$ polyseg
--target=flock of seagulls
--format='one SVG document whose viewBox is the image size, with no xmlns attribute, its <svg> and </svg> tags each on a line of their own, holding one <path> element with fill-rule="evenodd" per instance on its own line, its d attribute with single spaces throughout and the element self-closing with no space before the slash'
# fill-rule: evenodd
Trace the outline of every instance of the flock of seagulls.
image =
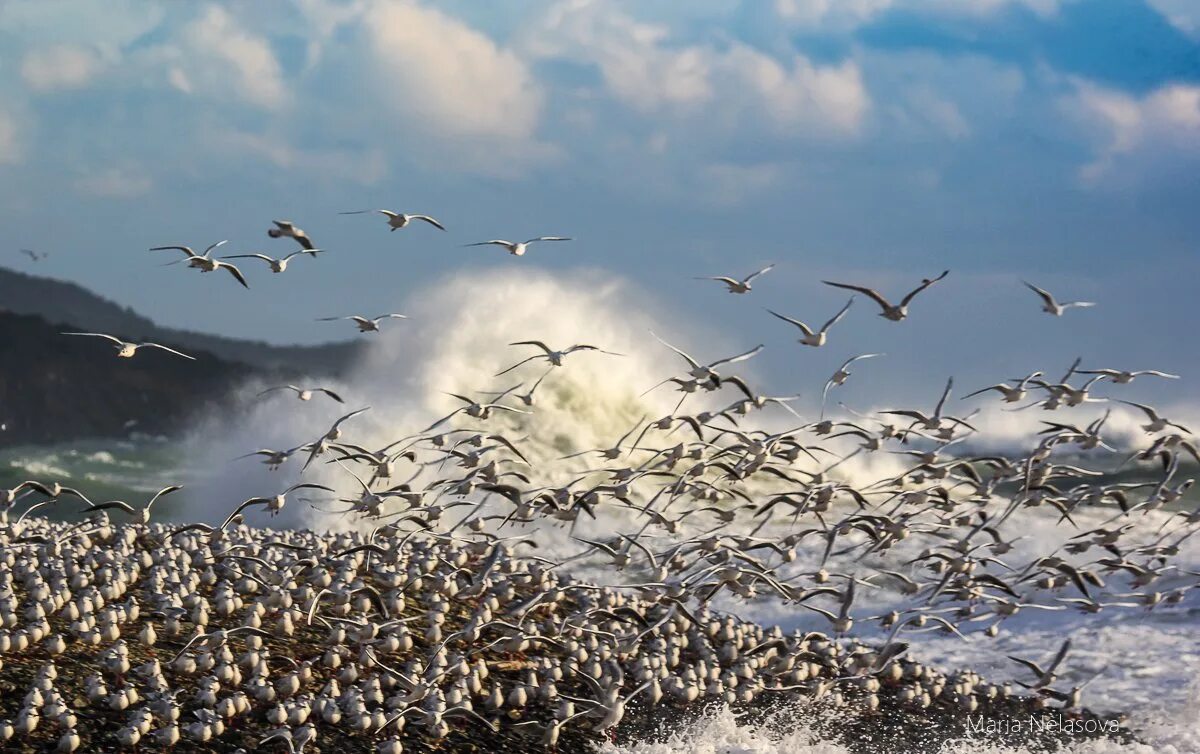
<svg viewBox="0 0 1200 754">
<path fill-rule="evenodd" d="M 503 741 L 524 749 L 603 739 L 634 717 L 710 701 L 749 706 L 806 698 L 861 717 L 888 710 L 914 715 L 1058 711 L 1081 716 L 1083 682 L 1071 681 L 1069 640 L 1045 663 L 1014 656 L 1017 684 L 990 682 L 971 671 L 942 672 L 909 657 L 909 639 L 932 630 L 958 638 L 996 636 L 1020 611 L 1161 611 L 1183 603 L 1200 583 L 1200 575 L 1172 562 L 1200 528 L 1200 508 L 1187 510 L 1185 466 L 1200 459 L 1191 431 L 1149 405 L 1091 391 L 1124 389 L 1138 377 L 1178 378 L 1158 370 L 1081 369 L 1078 359 L 1057 383 L 1037 371 L 956 396 L 949 378 L 933 403 L 830 417 L 825 401 L 872 352 L 849 357 L 824 384 L 821 415 L 804 419 L 786 396 L 765 396 L 735 369 L 763 351 L 761 343 L 731 356 L 697 358 L 650 333 L 682 362 L 662 382 L 681 394 L 670 413 L 640 416 L 597 447 L 558 448 L 550 458 L 538 438 L 539 386 L 568 378 L 577 354 L 622 358 L 601 346 L 522 340 L 508 345 L 536 351 L 495 373 L 506 381 L 446 395 L 458 405 L 425 428 L 399 427 L 382 447 L 362 434 L 364 406 L 337 417 L 321 435 L 245 453 L 287 480 L 233 507 L 221 522 L 169 523 L 156 519 L 151 506 L 181 489 L 166 486 L 144 504 L 91 500 L 86 491 L 34 479 L 0 492 L 0 673 L 21 690 L 0 702 L 0 740 L 65 751 L 186 745 L 299 752 L 315 746 L 391 753 Z M 986 434 L 964 400 L 983 401 L 1060 411 L 1012 455 L 972 452 Z M 289 507 L 310 506 L 354 525 L 339 533 L 251 528 L 247 513 L 276 516 Z M 1119 454 L 1104 433 L 1114 403 L 1143 413 L 1145 443 Z M 814 624 L 788 631 L 737 618 L 737 604 L 779 602 Z M 826 281 L 874 300 L 887 320 L 903 322 L 915 297 L 948 276 L 926 278 L 895 305 L 871 288 Z M 292 393 L 311 412 L 347 401 L 331 388 L 288 383 L 259 394 Z M 801 331 L 802 346 L 824 347 L 830 329 L 849 314 L 853 297 L 816 332 L 802 321 L 769 311 Z M 297 254 L 318 254 L 306 232 L 278 220 L 267 234 L 299 243 Z M 200 254 L 179 245 L 190 268 L 241 272 L 211 256 L 217 242 Z M 903 459 L 873 480 L 844 470 L 868 457 Z M 1057 547 L 1031 550 L 1030 525 L 1062 533 Z M 140 348 L 174 349 L 95 333 L 67 334 L 110 339 L 127 359 Z M 393 231 L 418 220 L 445 230 L 433 217 L 381 211 Z M 770 266 L 743 278 L 710 278 L 743 295 Z M 568 240 L 546 235 L 525 242 L 487 241 L 521 257 L 530 243 Z M 367 333 L 399 314 L 345 317 Z M 30 514 L 56 509 L 83 516 L 72 524 Z M 1135 469 L 1145 480 L 1112 482 L 1120 469 Z M 1099 402 L 1108 408 L 1101 417 L 1077 416 Z M 1083 303 L 1058 304 L 1044 294 L 1050 314 Z M 588 567 L 604 573 L 602 585 L 587 580 Z M 877 639 L 855 637 L 867 626 L 879 630 Z"/>
</svg>

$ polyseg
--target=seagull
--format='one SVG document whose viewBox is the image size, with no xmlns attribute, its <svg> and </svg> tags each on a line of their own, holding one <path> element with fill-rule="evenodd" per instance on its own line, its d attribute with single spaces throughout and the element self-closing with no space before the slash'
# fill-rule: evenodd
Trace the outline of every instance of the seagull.
<svg viewBox="0 0 1200 754">
<path fill-rule="evenodd" d="M 748 292 L 752 289 L 751 282 L 756 278 L 771 270 L 776 265 L 772 264 L 764 268 L 759 270 L 740 280 L 724 276 L 710 277 L 699 277 L 694 279 L 703 280 L 711 280 L 721 282 L 727 286 L 728 292 L 736 294 L 743 294 Z"/>
<path fill-rule="evenodd" d="M 316 392 L 322 393 L 339 403 L 344 403 L 344 400 L 336 393 L 328 389 L 320 387 L 310 388 L 302 388 L 288 383 L 287 385 L 277 386 L 269 388 L 258 393 L 259 397 L 278 390 L 290 390 L 296 393 L 299 400 L 304 401 L 309 401 Z"/>
<path fill-rule="evenodd" d="M 61 335 L 99 337 L 112 341 L 117 347 L 117 356 L 123 358 L 133 358 L 138 348 L 157 348 L 194 361 L 195 357 L 183 353 L 163 345 L 151 342 L 139 343 L 125 342 L 111 335 L 100 333 L 65 332 Z"/>
<path fill-rule="evenodd" d="M 1068 638 L 1063 643 L 1049 665 L 1044 669 L 1034 662 L 1013 656 L 1009 656 L 1010 659 L 1024 666 L 1033 672 L 1036 677 L 1034 684 L 1020 684 L 1027 688 L 1034 689 L 1051 685 L 1057 678 L 1055 671 L 1065 658 L 1071 647 L 1071 642 Z"/>
<path fill-rule="evenodd" d="M 29 257 L 34 262 L 38 262 L 49 257 L 49 252 L 39 252 L 34 250 L 22 248 L 18 252 Z"/>
<path fill-rule="evenodd" d="M 715 370 L 716 366 L 744 361 L 751 358 L 761 351 L 764 346 L 761 344 L 743 353 L 730 357 L 719 359 L 706 365 L 701 364 L 685 352 L 661 339 L 651 331 L 651 335 L 662 344 L 666 346 L 686 360 L 691 368 L 689 375 L 697 380 L 714 383 L 719 388 L 721 377 Z"/>
<path fill-rule="evenodd" d="M 249 287 L 243 274 L 235 265 L 210 258 L 211 252 L 215 249 L 227 243 L 227 241 L 223 240 L 208 246 L 203 254 L 198 254 L 189 247 L 185 246 L 174 246 L 152 247 L 150 251 L 165 250 L 177 250 L 185 253 L 188 267 L 199 269 L 203 272 L 210 272 L 222 269 L 226 270 L 241 284 L 245 287 Z"/>
<path fill-rule="evenodd" d="M 825 323 L 819 331 L 815 332 L 803 322 L 780 314 L 768 309 L 766 310 L 772 315 L 797 327 L 802 331 L 803 336 L 797 341 L 803 345 L 814 347 L 819 347 L 825 344 L 828 329 L 839 321 L 848 312 L 854 300 L 852 296 L 844 307 Z"/>
<path fill-rule="evenodd" d="M 1191 434 L 1190 430 L 1181 425 L 1161 417 L 1154 408 L 1146 405 L 1120 399 L 1109 399 L 1111 400 L 1140 409 L 1148 418 L 1150 423 L 1141 427 L 1148 433 L 1155 433 L 1160 432 L 1169 427 L 1174 427 L 1186 433 Z"/>
<path fill-rule="evenodd" d="M 826 285 L 859 292 L 869 297 L 879 304 L 882 309 L 881 316 L 892 321 L 901 321 L 907 317 L 909 304 L 917 295 L 930 286 L 946 277 L 950 270 L 946 270 L 937 277 L 929 279 L 924 279 L 920 285 L 904 297 L 899 305 L 892 305 L 877 292 L 870 288 L 829 281 L 823 281 Z"/>
<path fill-rule="evenodd" d="M 823 410 L 826 402 L 828 392 L 832 387 L 843 385 L 851 374 L 849 367 L 854 363 L 860 360 L 881 356 L 885 354 L 871 353 L 851 357 L 844 362 L 827 381 L 823 389 L 822 398 L 822 408 Z M 822 409 L 822 417 L 824 412 Z"/>
<path fill-rule="evenodd" d="M 383 314 L 371 319 L 357 315 L 341 317 L 336 317 L 318 318 L 317 321 L 326 321 L 353 320 L 356 324 L 360 332 L 380 332 L 379 324 L 381 320 L 390 318 L 407 319 L 405 315 L 393 313 L 389 314 Z"/>
<path fill-rule="evenodd" d="M 573 240 L 567 237 L 549 236 L 544 236 L 531 239 L 521 242 L 513 242 L 499 239 L 469 244 L 465 245 L 468 247 L 491 245 L 496 245 L 504 247 L 511 255 L 517 256 L 521 256 L 526 253 L 528 245 L 536 242 L 555 241 L 566 241 Z"/>
<path fill-rule="evenodd" d="M 1019 402 L 1025 398 L 1030 381 L 1043 375 L 1042 371 L 1036 371 L 1017 381 L 1016 385 L 1011 386 L 1006 383 L 1001 383 L 983 388 L 963 396 L 962 400 L 990 391 L 995 390 L 1003 396 L 1004 402 L 1011 403 Z"/>
<path fill-rule="evenodd" d="M 119 508 L 130 516 L 137 515 L 140 523 L 144 525 L 149 523 L 151 508 L 159 498 L 182 489 L 181 485 L 173 485 L 162 489 L 155 493 L 140 510 L 136 510 L 127 503 L 119 500 L 114 500 L 91 505 L 82 512 L 90 513 L 113 508 Z"/>
<path fill-rule="evenodd" d="M 1055 299 L 1049 292 L 1023 280 L 1022 283 L 1028 288 L 1037 294 L 1043 300 L 1043 306 L 1042 311 L 1055 316 L 1062 316 L 1066 309 L 1071 308 L 1084 308 L 1096 306 L 1094 302 L 1076 301 L 1059 303 Z"/>
<path fill-rule="evenodd" d="M 1134 381 L 1138 376 L 1153 376 L 1168 379 L 1180 379 L 1179 375 L 1153 370 L 1128 371 L 1112 369 L 1098 369 L 1096 370 L 1076 370 L 1078 374 L 1100 375 L 1108 379 L 1115 384 L 1128 384 Z"/>
<path fill-rule="evenodd" d="M 260 259 L 267 262 L 273 273 L 280 273 L 284 272 L 290 259 L 298 255 L 303 254 L 309 255 L 314 257 L 323 250 L 317 249 L 303 249 L 291 253 L 284 257 L 277 259 L 261 253 L 256 253 L 225 256 L 220 259 L 229 259 L 252 258 Z"/>
<path fill-rule="evenodd" d="M 494 376 L 500 376 L 515 369 L 524 364 L 536 359 L 545 359 L 554 367 L 561 367 L 566 356 L 577 351 L 593 351 L 610 355 L 621 356 L 622 354 L 606 351 L 595 346 L 586 344 L 573 345 L 560 351 L 551 349 L 544 342 L 536 340 L 512 342 L 509 346 L 522 345 L 532 345 L 541 349 L 543 353 L 531 356 L 499 372 Z"/>
<path fill-rule="evenodd" d="M 423 221 L 443 231 L 447 230 L 442 224 L 431 216 L 420 214 L 409 214 L 399 213 L 384 209 L 377 210 L 367 210 L 340 212 L 339 215 L 353 215 L 373 213 L 378 213 L 385 216 L 392 232 L 404 228 L 415 220 Z"/>
<path fill-rule="evenodd" d="M 316 250 L 306 232 L 295 226 L 292 222 L 284 220 L 274 220 L 273 223 L 278 227 L 269 229 L 267 233 L 269 237 L 274 238 L 288 237 L 294 239 L 304 250 Z"/>
</svg>

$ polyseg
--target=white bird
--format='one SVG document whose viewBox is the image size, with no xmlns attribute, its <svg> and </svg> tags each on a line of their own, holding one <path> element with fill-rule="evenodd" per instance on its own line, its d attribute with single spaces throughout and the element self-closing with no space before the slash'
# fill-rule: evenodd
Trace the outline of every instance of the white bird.
<svg viewBox="0 0 1200 754">
<path fill-rule="evenodd" d="M 851 374 L 849 367 L 855 362 L 861 360 L 881 356 L 884 354 L 871 353 L 858 355 L 846 360 L 838 369 L 827 381 L 824 387 L 822 395 L 822 418 L 824 413 L 824 407 L 826 402 L 828 391 L 834 386 L 838 386 L 843 385 Z"/>
<path fill-rule="evenodd" d="M 1182 425 L 1168 420 L 1160 416 L 1154 408 L 1146 405 L 1120 399 L 1109 399 L 1114 401 L 1140 409 L 1149 418 L 1149 423 L 1141 427 L 1148 433 L 1153 433 L 1160 432 L 1169 427 L 1175 427 L 1190 435 L 1191 431 Z"/>
<path fill-rule="evenodd" d="M 465 245 L 468 247 L 491 245 L 497 245 L 505 248 L 509 254 L 516 256 L 521 256 L 526 253 L 528 245 L 536 242 L 555 241 L 566 241 L 573 240 L 567 237 L 546 236 L 531 239 L 521 242 L 514 242 L 498 239 L 469 244 Z"/>
<path fill-rule="evenodd" d="M 717 366 L 745 361 L 756 355 L 765 346 L 761 344 L 743 353 L 730 357 L 719 359 L 706 365 L 701 364 L 687 353 L 663 340 L 651 331 L 652 336 L 661 343 L 666 346 L 686 360 L 691 368 L 689 375 L 697 380 L 714 381 L 719 387 L 720 375 L 714 370 Z"/>
<path fill-rule="evenodd" d="M 872 289 L 860 286 L 828 281 L 823 281 L 826 285 L 859 292 L 873 299 L 882 308 L 881 316 L 892 321 L 900 321 L 906 318 L 908 313 L 908 306 L 917 295 L 930 286 L 946 277 L 950 271 L 946 270 L 938 276 L 930 279 L 924 279 L 920 285 L 905 296 L 899 305 L 893 305 Z"/>
<path fill-rule="evenodd" d="M 328 389 L 320 387 L 308 388 L 303 388 L 290 384 L 272 387 L 262 391 L 258 395 L 259 397 L 272 392 L 280 390 L 291 390 L 296 393 L 299 400 L 304 401 L 309 401 L 316 392 L 322 393 L 339 403 L 344 403 L 344 400 L 336 393 Z"/>
<path fill-rule="evenodd" d="M 1024 285 L 1034 292 L 1042 299 L 1043 303 L 1042 311 L 1050 314 L 1054 316 L 1062 316 L 1066 309 L 1071 308 L 1084 308 L 1096 306 L 1094 302 L 1079 301 L 1065 302 L 1059 303 L 1055 299 L 1049 292 L 1026 281 L 1021 281 Z"/>
<path fill-rule="evenodd" d="M 360 332 L 380 332 L 379 323 L 384 319 L 394 318 L 399 319 L 408 319 L 405 315 L 393 313 L 390 314 L 385 314 L 372 318 L 355 315 L 340 317 L 336 317 L 318 318 L 318 321 L 327 321 L 350 320 L 355 322 Z"/>
<path fill-rule="evenodd" d="M 188 246 L 174 246 L 152 247 L 150 251 L 165 250 L 177 250 L 186 253 L 187 267 L 199 269 L 203 272 L 210 272 L 222 269 L 227 270 L 239 283 L 248 288 L 248 284 L 239 268 L 232 264 L 211 258 L 211 251 L 227 243 L 227 241 L 223 240 L 208 246 L 203 254 L 198 254 Z"/>
<path fill-rule="evenodd" d="M 343 212 L 339 215 L 353 215 L 373 213 L 378 213 L 385 216 L 391 231 L 402 229 L 415 220 L 423 221 L 443 231 L 447 230 L 442 224 L 431 216 L 420 214 L 409 214 L 399 213 L 384 209 L 366 210 Z"/>
<path fill-rule="evenodd" d="M 1153 376 L 1168 379 L 1180 379 L 1179 375 L 1171 374 L 1156 370 L 1148 370 L 1130 371 L 1111 369 L 1086 370 L 1076 370 L 1078 374 L 1100 375 L 1108 379 L 1115 384 L 1127 384 L 1133 382 L 1136 377 L 1143 376 Z"/>
<path fill-rule="evenodd" d="M 196 358 L 163 345 L 151 342 L 139 343 L 125 342 L 111 335 L 100 333 L 65 332 L 61 335 L 97 337 L 104 338 L 116 344 L 118 357 L 131 359 L 139 348 L 156 348 L 192 360 Z"/>
<path fill-rule="evenodd" d="M 272 238 L 288 237 L 294 239 L 306 250 L 315 250 L 315 246 L 311 241 L 306 232 L 295 226 L 291 221 L 281 220 L 273 220 L 276 227 L 267 231 L 268 236 Z"/>
<path fill-rule="evenodd" d="M 496 374 L 495 376 L 500 376 L 521 366 L 535 359 L 545 359 L 554 367 L 562 366 L 566 356 L 579 351 L 593 351 L 609 355 L 621 356 L 622 354 L 606 351 L 595 346 L 587 344 L 577 344 L 561 350 L 553 350 L 542 341 L 532 340 L 509 343 L 510 346 L 523 345 L 530 345 L 538 347 L 544 353 L 536 354 L 520 361 Z"/>
<path fill-rule="evenodd" d="M 797 341 L 803 345 L 814 347 L 823 346 L 826 342 L 828 329 L 842 319 L 853 303 L 855 298 L 851 297 L 843 308 L 839 311 L 822 326 L 820 330 L 815 332 L 803 322 L 775 312 L 771 310 L 766 310 L 772 315 L 797 327 L 802 331 L 803 336 Z"/>
<path fill-rule="evenodd" d="M 274 258 L 262 253 L 257 253 L 234 255 L 222 257 L 220 258 L 225 259 L 256 258 L 267 262 L 273 273 L 281 273 L 285 271 L 291 258 L 302 254 L 309 255 L 314 257 L 323 250 L 316 249 L 302 249 L 289 254 L 282 258 Z"/>
<path fill-rule="evenodd" d="M 701 277 L 695 278 L 701 280 L 709 280 L 721 282 L 727 286 L 728 292 L 736 294 L 743 294 L 748 292 L 753 289 L 751 284 L 753 280 L 771 270 L 776 265 L 772 264 L 755 272 L 740 280 L 725 276 L 707 277 Z"/>
</svg>

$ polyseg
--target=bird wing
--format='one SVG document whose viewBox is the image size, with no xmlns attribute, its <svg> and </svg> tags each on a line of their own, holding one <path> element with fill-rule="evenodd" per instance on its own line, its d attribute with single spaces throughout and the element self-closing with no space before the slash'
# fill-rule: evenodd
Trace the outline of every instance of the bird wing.
<svg viewBox="0 0 1200 754">
<path fill-rule="evenodd" d="M 221 260 L 229 259 L 250 258 L 255 258 L 270 262 L 268 263 L 278 261 L 267 255 L 259 253 L 251 253 L 253 254 L 231 255 L 220 257 Z M 285 258 L 289 258 L 294 255 L 289 255 Z M 302 252 L 294 252 L 297 253 L 304 253 Z"/>
<path fill-rule="evenodd" d="M 360 210 L 356 211 L 347 211 L 336 213 L 342 215 L 355 215 L 371 213 L 375 213 L 394 214 L 386 210 Z"/>
<path fill-rule="evenodd" d="M 138 344 L 138 347 L 151 348 L 157 348 L 191 360 L 196 360 L 195 357 L 186 354 L 166 346 L 155 343 L 149 342 Z"/>
<path fill-rule="evenodd" d="M 548 355 L 552 353 L 552 350 L 543 342 L 539 340 L 531 340 L 527 341 L 519 341 L 510 343 L 509 346 L 520 345 L 532 345 L 538 347 Z"/>
<path fill-rule="evenodd" d="M 852 357 L 842 364 L 842 370 L 843 370 L 855 362 L 859 360 L 881 356 L 884 354 L 868 353 L 870 354 L 863 354 Z"/>
<path fill-rule="evenodd" d="M 774 316 L 799 328 L 807 336 L 812 336 L 814 333 L 805 323 L 800 321 L 775 312 L 769 309 L 766 310 Z M 826 328 L 836 320 L 836 316 L 835 319 L 826 324 Z"/>
<path fill-rule="evenodd" d="M 573 239 L 568 237 L 548 236 L 544 236 L 531 239 L 525 241 L 526 244 L 544 241 L 568 241 Z"/>
<path fill-rule="evenodd" d="M 215 249 L 229 242 L 226 240 L 222 240 L 209 245 L 206 249 L 202 256 L 206 257 Z"/>
<path fill-rule="evenodd" d="M 353 411 L 348 414 L 341 417 L 332 425 L 335 428 L 340 426 L 340 424 L 355 416 L 367 411 L 371 407 L 365 407 L 360 409 Z"/>
<path fill-rule="evenodd" d="M 82 336 L 101 337 L 109 340 L 119 345 L 125 346 L 125 342 L 111 335 L 100 333 L 67 332 L 66 332 L 61 335 Z"/>
<path fill-rule="evenodd" d="M 249 287 L 245 278 L 239 268 L 232 264 L 218 262 L 218 268 L 227 270 L 242 286 L 248 289 Z"/>
<path fill-rule="evenodd" d="M 1058 306 L 1053 297 L 1049 292 L 1034 285 L 1026 281 L 1022 280 L 1022 283 L 1028 288 L 1037 294 L 1047 306 L 1052 307 Z"/>
<path fill-rule="evenodd" d="M 924 280 L 922 284 L 905 296 L 901 302 L 901 307 L 906 306 L 921 292 L 935 283 L 945 278 L 948 274 L 950 270 L 946 270 L 938 276 L 934 278 Z"/>
<path fill-rule="evenodd" d="M 182 485 L 173 485 L 164 488 L 155 493 L 151 499 L 147 502 L 146 507 L 147 510 L 161 497 L 182 489 Z"/>
<path fill-rule="evenodd" d="M 500 239 L 495 239 L 487 241 L 466 244 L 465 247 L 471 247 L 487 245 L 498 245 L 506 247 L 510 247 L 516 245 L 509 241 Z"/>
<path fill-rule="evenodd" d="M 651 335 L 662 344 L 666 346 L 686 360 L 693 368 L 700 368 L 700 364 L 690 356 L 681 350 L 663 340 L 652 331 L 649 331 Z"/>
<path fill-rule="evenodd" d="M 447 229 L 438 221 L 432 217 L 425 215 L 415 214 L 417 215 L 409 215 L 410 219 L 415 220 L 421 220 L 443 231 Z"/>
<path fill-rule="evenodd" d="M 324 388 L 317 388 L 318 391 L 323 393 L 337 402 L 344 404 L 345 402 L 339 395 L 331 390 Z"/>
<path fill-rule="evenodd" d="M 772 270 L 775 265 L 771 264 L 766 267 L 759 270 L 744 278 L 743 284 L 747 284 L 749 283 L 758 277 Z"/>
<path fill-rule="evenodd" d="M 821 332 L 825 332 L 844 317 L 853 304 L 854 299 L 852 296 L 841 310 L 840 310 L 821 327 Z"/>
<path fill-rule="evenodd" d="M 860 286 L 853 285 L 829 281 L 822 281 L 824 284 L 839 288 L 858 292 L 869 297 L 873 300 L 885 310 L 891 308 L 891 304 L 878 293 L 872 289 Z"/>
<path fill-rule="evenodd" d="M 184 246 L 164 246 L 162 247 L 152 247 L 148 250 L 177 250 L 182 251 L 190 258 L 198 256 L 190 247 Z"/>
<path fill-rule="evenodd" d="M 744 361 L 750 359 L 763 349 L 764 345 L 759 343 L 759 345 L 743 353 L 730 357 L 715 361 L 708 365 L 710 369 L 723 364 L 729 364 Z"/>
<path fill-rule="evenodd" d="M 1151 421 L 1155 421 L 1160 418 L 1158 415 L 1156 410 L 1149 406 L 1121 399 L 1112 398 L 1111 400 L 1137 408 L 1144 412 Z"/>
<path fill-rule="evenodd" d="M 383 314 L 376 317 L 373 321 L 378 321 L 387 318 L 392 318 L 407 319 L 406 315 L 394 313 L 387 314 Z"/>
</svg>

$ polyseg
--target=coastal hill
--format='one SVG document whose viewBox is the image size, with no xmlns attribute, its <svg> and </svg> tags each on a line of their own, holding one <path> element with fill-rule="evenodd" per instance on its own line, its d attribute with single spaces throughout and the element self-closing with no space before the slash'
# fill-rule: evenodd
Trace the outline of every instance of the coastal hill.
<svg viewBox="0 0 1200 754">
<path fill-rule="evenodd" d="M 359 351 L 359 344 L 348 342 L 316 346 L 279 346 L 159 327 L 147 318 L 72 283 L 33 276 L 0 268 L 0 427 L 0 446 L 52 443 L 81 439 L 127 436 L 133 427 L 146 434 L 169 434 L 185 424 L 189 416 L 217 402 L 229 400 L 231 389 L 244 379 L 260 374 L 293 381 L 301 376 L 337 376 Z M 158 350 L 145 350 L 132 359 L 117 358 L 111 344 L 101 340 L 64 337 L 62 331 L 104 332 L 129 341 L 161 343 L 193 356 L 195 362 Z"/>
<path fill-rule="evenodd" d="M 54 324 L 71 325 L 73 329 L 109 333 L 132 340 L 157 342 L 174 346 L 187 353 L 205 351 L 223 360 L 237 362 L 264 369 L 282 369 L 315 376 L 337 376 L 362 348 L 358 342 L 346 341 L 313 346 L 283 346 L 161 327 L 143 315 L 104 298 L 77 284 L 28 274 L 0 267 L 0 312 L 39 316 Z"/>
</svg>

